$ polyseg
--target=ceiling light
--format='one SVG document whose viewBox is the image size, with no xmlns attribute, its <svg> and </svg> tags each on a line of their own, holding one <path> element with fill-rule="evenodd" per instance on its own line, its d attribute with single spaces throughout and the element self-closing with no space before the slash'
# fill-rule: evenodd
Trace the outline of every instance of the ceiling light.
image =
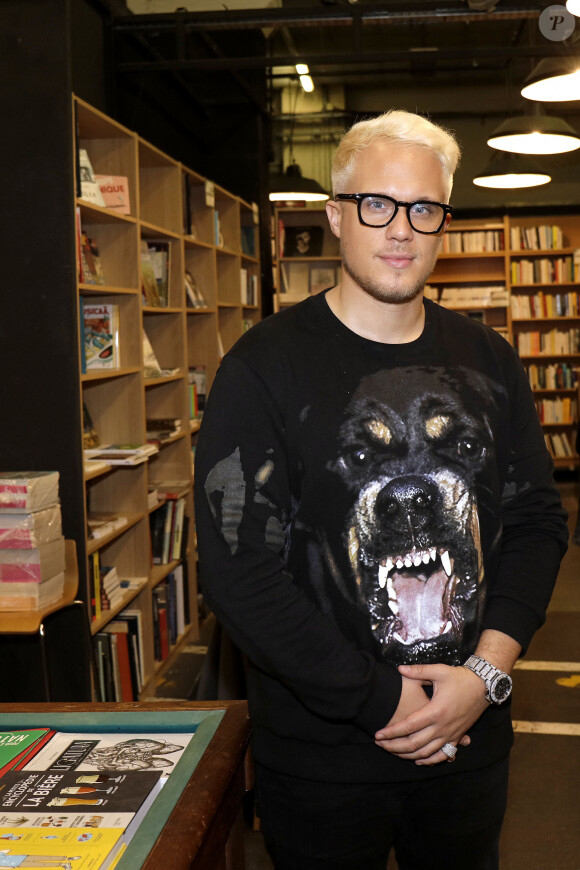
<svg viewBox="0 0 580 870">
<path fill-rule="evenodd" d="M 580 138 L 569 124 L 562 118 L 542 115 L 526 115 L 507 119 L 495 130 L 486 143 L 492 147 L 504 151 L 526 154 L 554 154 L 572 151 L 580 147 Z"/>
<path fill-rule="evenodd" d="M 580 99 L 580 61 L 576 58 L 546 58 L 539 62 L 532 72 L 527 78 L 521 91 L 521 95 L 528 99 L 541 101 L 556 102 L 575 100 Z"/>
<path fill-rule="evenodd" d="M 309 68 L 307 64 L 299 63 L 294 66 L 299 76 L 300 82 L 304 91 L 310 93 L 314 91 L 314 84 L 312 79 L 309 73 Z"/>
<path fill-rule="evenodd" d="M 566 0 L 566 9 L 572 14 L 576 16 L 580 17 L 580 0 Z"/>
<path fill-rule="evenodd" d="M 325 192 L 318 182 L 313 179 L 304 178 L 298 164 L 294 163 L 287 167 L 285 173 L 270 177 L 270 187 L 269 200 L 274 201 L 324 201 L 329 199 L 329 194 Z"/>
<path fill-rule="evenodd" d="M 538 186 L 550 182 L 552 178 L 528 158 L 510 153 L 496 152 L 483 172 L 473 178 L 473 182 L 476 186 L 499 189 L 514 189 Z"/>
</svg>

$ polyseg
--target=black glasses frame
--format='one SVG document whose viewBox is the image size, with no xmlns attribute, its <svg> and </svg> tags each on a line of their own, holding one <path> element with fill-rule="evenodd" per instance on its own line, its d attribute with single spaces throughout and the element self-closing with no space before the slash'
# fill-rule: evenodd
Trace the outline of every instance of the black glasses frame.
<svg viewBox="0 0 580 870">
<path fill-rule="evenodd" d="M 425 200 L 419 200 L 412 202 L 397 201 L 393 198 L 385 194 L 369 193 L 356 193 L 352 194 L 335 194 L 334 201 L 352 201 L 357 203 L 358 218 L 361 225 L 373 228 L 383 228 L 389 225 L 395 219 L 400 206 L 405 209 L 409 224 L 413 230 L 422 234 L 436 234 L 440 232 L 445 222 L 447 215 L 452 215 L 453 207 L 447 204 Z M 386 223 L 378 225 L 365 222 L 361 212 L 362 201 L 369 197 L 375 197 L 388 200 L 394 204 L 395 208 L 394 213 Z M 411 218 L 411 209 L 416 205 L 422 203 L 439 206 L 443 209 L 443 217 L 439 226 L 434 230 L 429 231 L 418 229 L 413 225 Z"/>
</svg>

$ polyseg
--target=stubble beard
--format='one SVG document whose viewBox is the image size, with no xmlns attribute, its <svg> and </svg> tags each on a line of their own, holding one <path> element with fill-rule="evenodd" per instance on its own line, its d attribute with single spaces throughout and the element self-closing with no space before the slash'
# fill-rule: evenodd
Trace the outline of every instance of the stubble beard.
<svg viewBox="0 0 580 870">
<path fill-rule="evenodd" d="M 412 301 L 422 294 L 426 281 L 426 277 L 409 286 L 397 286 L 396 282 L 390 283 L 380 282 L 368 276 L 363 275 L 355 269 L 349 261 L 348 255 L 341 239 L 340 250 L 343 269 L 356 284 L 366 293 L 373 298 L 381 302 L 386 302 L 394 304 L 403 304 Z"/>
</svg>

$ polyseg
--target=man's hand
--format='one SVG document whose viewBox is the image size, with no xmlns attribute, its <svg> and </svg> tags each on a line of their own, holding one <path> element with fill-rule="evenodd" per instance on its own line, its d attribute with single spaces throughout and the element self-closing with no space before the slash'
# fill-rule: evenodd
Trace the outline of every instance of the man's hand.
<svg viewBox="0 0 580 870">
<path fill-rule="evenodd" d="M 377 745 L 397 756 L 414 761 L 419 765 L 430 765 L 449 760 L 441 750 L 441 746 L 447 742 L 467 746 L 471 740 L 465 733 L 489 706 L 485 698 L 485 685 L 479 677 L 463 667 L 452 667 L 445 665 L 415 665 L 411 666 L 400 666 L 399 670 L 403 678 L 403 690 L 400 703 L 389 725 L 377 732 L 374 739 Z M 417 706 L 403 718 L 398 714 L 414 702 L 406 698 L 418 699 L 416 693 L 405 695 L 405 685 L 410 680 L 422 684 L 429 683 L 433 685 L 433 697 L 424 704 Z"/>
</svg>

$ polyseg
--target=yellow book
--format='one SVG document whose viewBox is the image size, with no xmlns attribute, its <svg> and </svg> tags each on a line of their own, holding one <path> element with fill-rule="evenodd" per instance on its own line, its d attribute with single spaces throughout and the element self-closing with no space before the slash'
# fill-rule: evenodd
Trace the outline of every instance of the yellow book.
<svg viewBox="0 0 580 870">
<path fill-rule="evenodd" d="M 33 866 L 39 870 L 58 867 L 62 870 L 104 870 L 109 867 L 117 851 L 117 845 L 123 834 L 122 829 L 62 828 L 54 827 L 44 828 L 14 827 L 0 827 L 0 870 L 7 868 Z M 27 857 L 34 861 L 26 861 Z"/>
</svg>

